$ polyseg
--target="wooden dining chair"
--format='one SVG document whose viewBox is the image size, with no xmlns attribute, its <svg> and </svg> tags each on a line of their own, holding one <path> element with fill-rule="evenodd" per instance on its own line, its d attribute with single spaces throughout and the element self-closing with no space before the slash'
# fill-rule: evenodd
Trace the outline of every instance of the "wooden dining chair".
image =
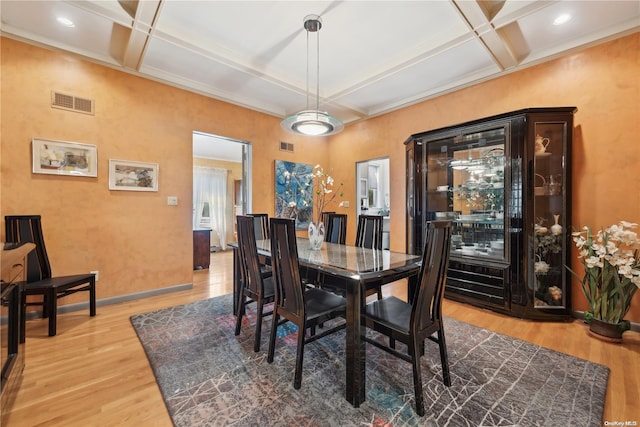
<svg viewBox="0 0 640 427">
<path fill-rule="evenodd" d="M 6 241 L 14 243 L 26 242 L 35 243 L 35 250 L 30 252 L 27 258 L 27 277 L 25 287 L 21 300 L 22 319 L 26 319 L 26 306 L 42 306 L 42 318 L 48 318 L 48 336 L 55 336 L 57 332 L 57 299 L 79 292 L 89 292 L 89 310 L 90 316 L 96 316 L 96 287 L 95 274 L 89 273 L 75 275 L 54 277 L 48 257 L 44 240 L 40 215 L 19 215 L 17 216 L 5 216 L 5 233 Z M 20 342 L 25 342 L 25 321 L 20 324 Z M 42 295 L 42 301 L 30 301 L 27 297 L 32 295 Z"/>
<path fill-rule="evenodd" d="M 256 240 L 262 240 L 269 239 L 269 219 L 268 214 L 264 213 L 256 213 L 247 215 L 254 218 L 254 224 L 255 236 Z"/>
<path fill-rule="evenodd" d="M 268 214 L 264 213 L 256 213 L 247 215 L 254 218 L 254 227 L 255 237 L 256 241 L 261 240 L 269 239 L 269 219 Z M 264 276 L 264 274 L 270 275 L 271 268 L 270 264 L 270 260 L 262 256 L 259 256 L 260 266 Z"/>
<path fill-rule="evenodd" d="M 265 305 L 274 302 L 275 294 L 273 279 L 270 271 L 268 275 L 261 268 L 256 243 L 255 224 L 254 217 L 238 215 L 237 218 L 239 259 L 242 271 L 242 289 L 238 306 L 235 333 L 236 336 L 240 334 L 242 323 L 242 319 L 245 314 L 246 305 L 252 302 L 257 303 L 254 343 L 254 351 L 258 352 L 260 348 L 262 321 L 264 316 L 272 315 L 273 311 L 264 312 Z"/>
<path fill-rule="evenodd" d="M 365 248 L 382 250 L 383 221 L 383 216 L 377 215 L 359 215 L 355 244 L 357 246 Z M 382 290 L 382 286 L 374 282 L 368 285 L 365 294 L 367 297 L 376 293 L 379 300 L 383 297 Z"/>
<path fill-rule="evenodd" d="M 372 249 L 382 249 L 383 223 L 383 216 L 377 215 L 359 215 L 357 228 L 355 245 L 361 247 Z"/>
<path fill-rule="evenodd" d="M 328 242 L 342 244 L 344 245 L 346 241 L 346 231 L 347 215 L 343 214 L 329 213 L 326 217 L 326 223 L 325 221 L 326 228 L 325 241 Z"/>
<path fill-rule="evenodd" d="M 418 277 L 419 283 L 418 291 L 412 303 L 407 303 L 393 296 L 374 301 L 366 305 L 363 312 L 363 324 L 367 327 L 383 334 L 389 338 L 389 346 L 370 337 L 364 337 L 365 341 L 391 354 L 411 363 L 413 367 L 413 377 L 416 405 L 416 412 L 420 417 L 425 414 L 420 361 L 420 357 L 424 352 L 424 342 L 426 338 L 438 343 L 444 384 L 450 386 L 451 382 L 442 316 L 441 305 L 445 287 L 450 250 L 452 226 L 451 221 L 434 221 L 427 224 L 427 237 L 420 272 Z M 395 349 L 396 339 L 407 346 L 406 354 Z"/>
<path fill-rule="evenodd" d="M 337 212 L 333 211 L 324 211 L 322 212 L 321 213 L 321 220 L 325 225 L 325 227 L 328 223 L 328 217 L 330 214 L 334 214 Z"/>
<path fill-rule="evenodd" d="M 346 300 L 342 297 L 319 288 L 303 286 L 300 275 L 295 229 L 295 220 L 286 218 L 271 218 L 270 223 L 272 264 L 274 272 L 276 294 L 270 334 L 267 362 L 272 363 L 274 359 L 276 339 L 276 334 L 278 326 L 288 321 L 293 323 L 298 327 L 297 347 L 294 380 L 294 388 L 298 390 L 301 386 L 304 346 L 309 343 L 345 328 L 346 322 L 341 322 L 337 325 L 329 327 L 321 332 L 315 333 L 317 326 L 333 318 L 346 316 Z M 306 330 L 311 329 L 311 335 L 307 336 Z"/>
</svg>

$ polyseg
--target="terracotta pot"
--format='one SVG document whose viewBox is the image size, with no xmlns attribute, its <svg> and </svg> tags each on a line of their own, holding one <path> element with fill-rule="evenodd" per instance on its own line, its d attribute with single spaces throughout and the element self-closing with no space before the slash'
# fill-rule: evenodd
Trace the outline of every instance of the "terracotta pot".
<svg viewBox="0 0 640 427">
<path fill-rule="evenodd" d="M 622 323 L 618 324 L 610 323 L 595 319 L 592 319 L 589 324 L 589 333 L 590 335 L 605 341 L 618 343 L 622 342 L 622 335 L 625 329 L 622 327 Z"/>
</svg>

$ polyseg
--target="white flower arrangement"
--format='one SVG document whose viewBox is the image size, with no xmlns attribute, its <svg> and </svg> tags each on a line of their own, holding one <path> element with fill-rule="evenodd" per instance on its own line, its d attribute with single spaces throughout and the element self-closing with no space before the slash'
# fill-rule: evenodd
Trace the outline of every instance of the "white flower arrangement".
<svg viewBox="0 0 640 427">
<path fill-rule="evenodd" d="M 633 295 L 640 287 L 640 241 L 636 232 L 632 231 L 638 224 L 625 221 L 601 230 L 594 235 L 591 229 L 586 226 L 580 231 L 572 233 L 573 239 L 579 251 L 578 257 L 584 268 L 584 275 L 580 277 L 570 270 L 581 282 L 583 292 L 590 305 L 591 311 L 584 314 L 588 322 L 593 318 L 616 324 L 621 323 L 629 309 Z"/>
<path fill-rule="evenodd" d="M 339 184 L 334 192 L 335 181 L 318 163 L 314 168 L 312 175 L 313 185 L 313 190 L 309 198 L 305 200 L 305 203 L 314 203 L 314 212 L 312 220 L 313 222 L 317 223 L 321 221 L 322 215 L 327 205 L 333 201 L 337 196 L 342 197 L 343 193 L 340 191 L 343 187 L 343 183 Z M 313 202 L 314 194 L 316 198 L 315 202 Z"/>
</svg>

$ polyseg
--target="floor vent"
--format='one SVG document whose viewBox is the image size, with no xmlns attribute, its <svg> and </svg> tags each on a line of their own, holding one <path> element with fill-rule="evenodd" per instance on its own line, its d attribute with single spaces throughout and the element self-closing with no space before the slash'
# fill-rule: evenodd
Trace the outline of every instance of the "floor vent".
<svg viewBox="0 0 640 427">
<path fill-rule="evenodd" d="M 52 107 L 81 113 L 95 115 L 94 104 L 94 100 L 79 97 L 54 91 L 52 91 L 51 104 Z"/>
<path fill-rule="evenodd" d="M 294 145 L 291 143 L 286 143 L 288 142 L 281 141 L 280 144 L 280 149 L 281 151 L 294 152 Z"/>
</svg>

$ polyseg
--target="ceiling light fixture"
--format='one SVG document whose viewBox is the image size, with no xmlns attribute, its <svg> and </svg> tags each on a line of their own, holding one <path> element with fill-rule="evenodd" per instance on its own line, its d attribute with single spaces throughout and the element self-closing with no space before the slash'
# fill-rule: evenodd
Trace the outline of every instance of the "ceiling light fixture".
<svg viewBox="0 0 640 427">
<path fill-rule="evenodd" d="M 63 17 L 58 17 L 56 18 L 57 22 L 66 27 L 72 28 L 76 26 L 75 25 L 74 22 L 67 18 Z"/>
<path fill-rule="evenodd" d="M 560 15 L 553 21 L 553 25 L 561 25 L 571 20 L 571 15 L 565 13 Z"/>
<path fill-rule="evenodd" d="M 344 126 L 341 121 L 325 112 L 319 111 L 319 31 L 323 25 L 320 16 L 316 15 L 307 15 L 304 19 L 304 28 L 307 33 L 307 89 L 306 87 L 307 105 L 306 110 L 300 112 L 285 118 L 280 125 L 286 130 L 297 134 L 301 134 L 309 136 L 326 136 L 340 132 Z M 310 109 L 309 104 L 310 95 L 309 88 L 309 36 L 310 32 L 317 33 L 316 84 L 316 110 Z"/>
</svg>

